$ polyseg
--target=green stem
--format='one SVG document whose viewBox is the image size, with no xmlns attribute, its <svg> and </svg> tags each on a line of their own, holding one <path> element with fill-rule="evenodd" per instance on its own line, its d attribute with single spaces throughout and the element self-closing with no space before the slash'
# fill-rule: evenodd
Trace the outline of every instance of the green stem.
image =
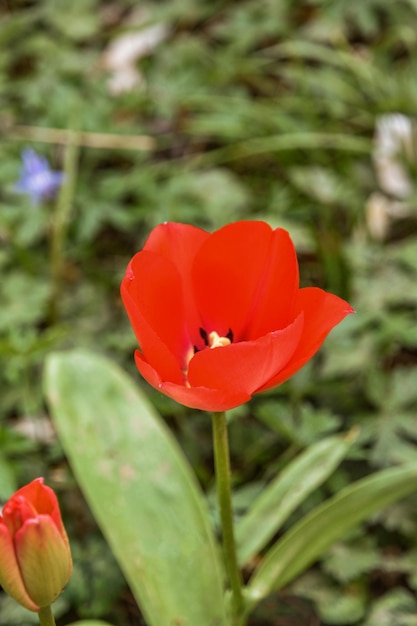
<svg viewBox="0 0 417 626">
<path fill-rule="evenodd" d="M 243 582 L 237 559 L 234 532 L 231 493 L 231 482 L 230 459 L 226 417 L 224 412 L 212 414 L 214 457 L 218 499 L 220 514 L 223 547 L 225 563 L 232 596 L 232 625 L 237 626 L 243 625 L 245 605 L 242 590 Z"/>
<path fill-rule="evenodd" d="M 67 230 L 70 218 L 78 166 L 79 152 L 79 134 L 75 131 L 69 131 L 68 136 L 69 137 L 64 156 L 64 174 L 65 178 L 64 183 L 61 187 L 53 217 L 51 236 L 51 247 L 50 252 L 51 274 L 50 319 L 51 324 L 55 323 L 59 316 L 59 305 L 61 293 L 62 279 L 65 257 L 65 251 Z"/>
<path fill-rule="evenodd" d="M 55 620 L 51 609 L 51 606 L 47 606 L 40 609 L 38 613 L 39 618 L 40 626 L 56 626 Z"/>
</svg>

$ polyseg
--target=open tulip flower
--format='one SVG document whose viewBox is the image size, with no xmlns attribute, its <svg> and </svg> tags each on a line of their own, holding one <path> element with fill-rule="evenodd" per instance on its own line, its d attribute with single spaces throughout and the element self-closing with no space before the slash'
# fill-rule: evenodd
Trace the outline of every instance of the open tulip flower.
<svg viewBox="0 0 417 626">
<path fill-rule="evenodd" d="M 315 287 L 299 288 L 299 272 L 295 249 L 288 233 L 280 228 L 273 230 L 268 224 L 258 221 L 240 221 L 228 225 L 211 234 L 194 226 L 176 223 L 164 223 L 154 229 L 142 249 L 130 261 L 121 285 L 122 298 L 141 349 L 135 354 L 137 367 L 144 378 L 156 389 L 187 407 L 218 412 L 233 408 L 248 401 L 252 395 L 275 387 L 293 375 L 315 354 L 332 328 L 354 310 L 346 301 Z"/>
<path fill-rule="evenodd" d="M 38 478 L 16 492 L 3 507 L 0 517 L 0 583 L 4 590 L 18 602 L 31 611 L 39 612 L 41 608 L 49 606 L 59 595 L 71 576 L 72 564 L 69 543 L 63 524 L 56 495 L 53 490 L 43 484 L 43 478 Z"/>
</svg>

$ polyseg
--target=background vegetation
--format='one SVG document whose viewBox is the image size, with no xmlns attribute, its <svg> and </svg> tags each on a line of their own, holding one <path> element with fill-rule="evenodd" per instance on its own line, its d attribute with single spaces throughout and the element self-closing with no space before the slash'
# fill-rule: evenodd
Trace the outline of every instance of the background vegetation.
<svg viewBox="0 0 417 626">
<path fill-rule="evenodd" d="M 231 435 L 237 515 L 288 460 L 325 434 L 359 428 L 357 443 L 348 460 L 308 503 L 308 507 L 352 481 L 382 467 L 417 459 L 417 210 L 416 197 L 417 147 L 413 117 L 417 108 L 417 3 L 413 0 L 241 0 L 176 0 L 137 2 L 130 0 L 3 0 L 0 4 L 0 499 L 5 500 L 18 486 L 41 474 L 58 491 L 73 546 L 76 573 L 56 609 L 64 623 L 75 617 L 103 617 L 123 626 L 142 624 L 140 615 L 73 479 L 48 418 L 41 387 L 43 360 L 51 350 L 83 346 L 111 356 L 136 378 L 175 432 L 214 504 L 210 426 L 206 416 L 176 405 L 140 382 L 131 357 L 136 344 L 119 299 L 118 286 L 129 258 L 140 248 L 151 228 L 165 219 L 191 223 L 211 230 L 236 219 L 261 219 L 288 229 L 297 245 L 303 285 L 316 284 L 345 298 L 358 310 L 331 333 L 319 355 L 289 382 L 232 413 Z M 391 507 L 333 547 L 322 560 L 278 598 L 272 598 L 260 611 L 271 612 L 276 625 L 306 624 L 380 626 L 417 625 L 417 495 Z M 67 183 L 56 199 L 34 207 L 30 198 L 15 192 L 23 147 L 31 147 L 48 158 L 54 170 L 66 169 Z M 382 116 L 398 112 L 410 118 L 408 136 L 382 164 L 374 134 L 389 125 Z M 1 596 L 0 622 L 8 625 L 37 623 L 35 618 Z M 126 33 L 134 35 L 138 52 L 133 60 L 115 46 Z M 406 182 L 401 191 L 392 179 L 402 175 Z M 256 626 L 264 623 L 259 615 L 252 620 Z"/>
</svg>

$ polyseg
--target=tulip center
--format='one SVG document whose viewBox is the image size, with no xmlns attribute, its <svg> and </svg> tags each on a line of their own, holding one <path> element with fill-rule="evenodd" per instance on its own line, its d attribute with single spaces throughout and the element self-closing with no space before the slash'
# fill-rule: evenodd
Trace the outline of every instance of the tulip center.
<svg viewBox="0 0 417 626">
<path fill-rule="evenodd" d="M 228 332 L 225 336 L 220 336 L 216 331 L 212 331 L 208 333 L 202 328 L 200 328 L 199 331 L 202 338 L 205 344 L 205 346 L 211 349 L 219 347 L 223 347 L 231 344 L 233 340 L 233 333 L 230 328 Z M 194 350 L 198 352 L 198 349 Z"/>
<path fill-rule="evenodd" d="M 183 373 L 185 381 L 185 385 L 189 387 L 188 378 L 188 365 L 194 355 L 198 352 L 207 348 L 212 349 L 222 347 L 229 345 L 233 342 L 233 332 L 230 328 L 228 332 L 225 336 L 219 335 L 216 331 L 212 331 L 209 333 L 204 329 L 200 327 L 199 332 L 204 343 L 204 347 L 200 348 L 195 345 L 189 351 L 186 357 L 186 366 L 183 370 Z"/>
<path fill-rule="evenodd" d="M 228 337 L 223 337 L 218 335 L 217 331 L 212 331 L 208 336 L 209 344 L 209 348 L 211 349 L 228 345 L 232 342 L 231 341 Z"/>
</svg>

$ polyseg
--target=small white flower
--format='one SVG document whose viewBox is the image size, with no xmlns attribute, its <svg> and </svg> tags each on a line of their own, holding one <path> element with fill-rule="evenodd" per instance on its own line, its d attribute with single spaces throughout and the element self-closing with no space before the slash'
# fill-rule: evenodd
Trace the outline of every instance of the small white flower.
<svg viewBox="0 0 417 626">
<path fill-rule="evenodd" d="M 120 35 L 113 40 L 104 52 L 102 60 L 104 68 L 111 74 L 108 83 L 109 91 L 114 95 L 130 91 L 134 88 L 140 88 L 145 86 L 145 79 L 137 65 L 137 61 L 146 56 L 150 55 L 156 47 L 170 35 L 170 29 L 168 25 L 159 23 L 148 26 L 144 25 L 148 20 L 147 12 L 139 10 L 130 17 L 129 24 L 130 31 Z"/>
<path fill-rule="evenodd" d="M 413 183 L 410 173 L 410 169 L 407 165 L 417 167 L 417 125 L 416 121 L 400 113 L 393 113 L 380 116 L 376 122 L 375 147 L 373 156 L 379 184 L 382 190 L 388 194 L 403 199 L 409 197 L 413 190 Z"/>
</svg>

